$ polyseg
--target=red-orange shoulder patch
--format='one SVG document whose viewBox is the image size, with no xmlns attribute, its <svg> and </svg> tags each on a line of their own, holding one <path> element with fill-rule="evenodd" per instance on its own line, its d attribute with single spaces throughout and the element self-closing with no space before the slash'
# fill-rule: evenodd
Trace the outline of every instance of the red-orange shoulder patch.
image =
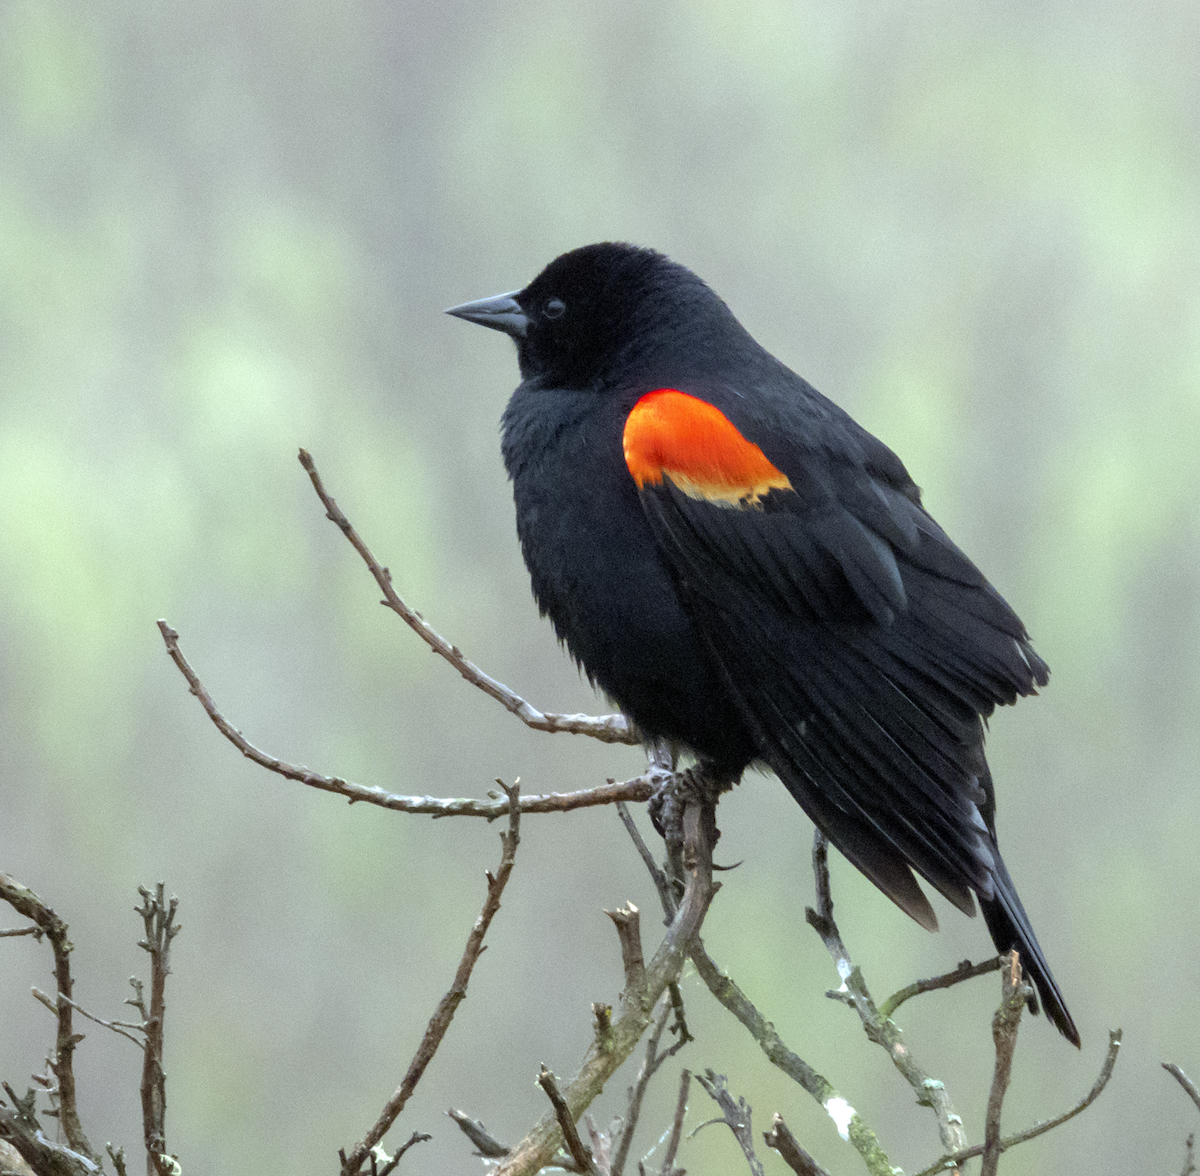
<svg viewBox="0 0 1200 1176">
<path fill-rule="evenodd" d="M 624 427 L 623 444 L 626 465 L 638 488 L 661 483 L 665 475 L 687 496 L 729 506 L 755 505 L 772 489 L 792 489 L 789 479 L 769 461 L 761 449 L 745 438 L 719 409 L 703 400 L 675 389 L 663 388 L 642 395 L 630 413 Z"/>
</svg>

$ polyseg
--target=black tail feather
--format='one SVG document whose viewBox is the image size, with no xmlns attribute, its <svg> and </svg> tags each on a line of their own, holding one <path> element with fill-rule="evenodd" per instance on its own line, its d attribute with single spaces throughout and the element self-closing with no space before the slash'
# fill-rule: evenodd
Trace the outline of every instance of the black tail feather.
<svg viewBox="0 0 1200 1176">
<path fill-rule="evenodd" d="M 1079 1034 L 1051 971 L 1003 861 L 996 853 L 995 896 L 991 901 L 980 898 L 980 907 L 998 952 L 1005 953 L 1016 947 L 1025 976 L 1032 981 L 1047 1016 L 1069 1042 L 1077 1047 L 1081 1044 Z M 1038 1012 L 1037 1003 L 1030 1001 L 1031 1012 Z"/>
</svg>

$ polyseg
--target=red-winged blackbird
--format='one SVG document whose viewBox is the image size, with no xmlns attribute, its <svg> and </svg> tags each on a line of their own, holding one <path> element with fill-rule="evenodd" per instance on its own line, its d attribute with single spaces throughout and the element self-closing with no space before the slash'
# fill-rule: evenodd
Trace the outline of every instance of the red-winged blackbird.
<svg viewBox="0 0 1200 1176">
<path fill-rule="evenodd" d="M 1048 670 L 1012 609 L 920 505 L 920 491 L 894 453 L 756 343 L 704 281 L 655 251 L 618 244 L 597 244 L 565 253 L 522 290 L 453 307 L 453 315 L 503 331 L 515 339 L 522 380 L 503 415 L 503 455 L 514 489 L 518 533 L 537 602 L 591 680 L 610 695 L 644 735 L 682 745 L 730 780 L 752 763 L 767 764 L 839 850 L 918 923 L 936 930 L 935 914 L 913 875 L 914 869 L 964 913 L 974 915 L 974 891 L 998 950 L 1016 947 L 1052 1022 L 1077 1046 L 1080 1040 L 997 847 L 993 785 L 984 756 L 984 718 L 1048 681 Z"/>
</svg>

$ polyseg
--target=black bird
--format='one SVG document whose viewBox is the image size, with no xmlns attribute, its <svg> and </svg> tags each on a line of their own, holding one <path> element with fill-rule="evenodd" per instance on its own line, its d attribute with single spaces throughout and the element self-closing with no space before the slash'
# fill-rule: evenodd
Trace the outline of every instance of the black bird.
<svg viewBox="0 0 1200 1176">
<path fill-rule="evenodd" d="M 913 870 L 969 916 L 978 902 L 998 951 L 1017 948 L 1051 1021 L 1076 1046 L 1080 1039 L 997 847 L 993 783 L 984 756 L 984 718 L 1048 682 L 1048 672 L 1015 612 L 921 506 L 920 492 L 895 454 L 757 343 L 710 288 L 692 272 L 651 250 L 607 242 L 566 252 L 522 290 L 457 306 L 447 313 L 503 331 L 516 341 L 521 380 L 503 416 L 503 455 L 514 489 L 518 533 L 537 602 L 590 680 L 609 694 L 644 735 L 688 747 L 715 772 L 734 780 L 752 762 L 769 766 L 832 843 L 902 909 L 931 931 L 938 922 Z"/>
</svg>

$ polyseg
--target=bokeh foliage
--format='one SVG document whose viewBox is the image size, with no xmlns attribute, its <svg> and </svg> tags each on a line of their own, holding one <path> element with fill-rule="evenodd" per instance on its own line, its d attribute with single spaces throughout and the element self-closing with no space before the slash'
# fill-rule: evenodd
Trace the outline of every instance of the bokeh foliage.
<svg viewBox="0 0 1200 1176">
<path fill-rule="evenodd" d="M 1197 1018 L 1200 647 L 1200 140 L 1200 10 L 1185 0 L 1140 4 L 752 3 L 219 3 L 157 6 L 5 0 L 0 23 L 0 861 L 71 921 L 83 1004 L 112 1016 L 139 961 L 130 909 L 138 883 L 164 878 L 183 901 L 168 1014 L 169 1132 L 187 1170 L 328 1171 L 395 1084 L 482 900 L 480 864 L 499 855 L 493 830 L 347 808 L 256 773 L 218 739 L 163 656 L 153 619 L 168 616 L 217 699 L 248 736 L 282 756 L 403 792 L 478 794 L 498 775 L 541 791 L 637 773 L 638 754 L 530 735 L 426 655 L 376 604 L 375 588 L 321 513 L 293 456 L 303 444 L 405 594 L 477 661 L 546 708 L 597 709 L 529 602 L 498 453 L 495 422 L 517 372 L 504 342 L 440 316 L 441 306 L 521 285 L 558 251 L 595 239 L 628 239 L 660 247 L 707 277 L 761 341 L 882 435 L 907 461 L 932 510 L 1018 607 L 1055 672 L 1050 689 L 992 724 L 1003 845 L 1086 1041 L 1077 1058 L 1040 1023 L 1025 1027 L 1008 1114 L 1014 1126 L 1058 1109 L 1090 1084 L 1109 1026 L 1125 1027 L 1125 1053 L 1103 1107 L 1004 1162 L 1011 1172 L 1177 1169 L 1191 1111 L 1157 1062 L 1200 1068 Z M 588 1006 L 620 986 L 617 949 L 599 907 L 654 901 L 611 813 L 528 820 L 514 879 L 460 1018 L 401 1126 L 436 1132 L 403 1171 L 467 1170 L 466 1150 L 441 1112 L 453 1102 L 513 1140 L 543 1109 L 536 1064 L 570 1072 L 588 1036 Z M 753 776 L 721 806 L 722 856 L 736 862 L 707 924 L 707 943 L 792 1044 L 836 1082 L 910 1171 L 936 1152 L 934 1131 L 841 1009 L 823 1000 L 829 965 L 804 923 L 809 827 L 774 782 Z M 987 950 L 984 929 L 947 911 L 941 936 L 926 937 L 846 869 L 834 874 L 842 926 L 879 993 Z M 693 1068 L 722 1068 L 766 1128 L 775 1109 L 834 1171 L 856 1170 L 825 1116 L 769 1070 L 693 982 Z M 979 1138 L 992 988 L 907 1005 L 904 1021 Z M 12 1082 L 39 1066 L 51 1026 L 25 993 L 49 962 L 27 939 L 0 948 L 0 1069 Z M 94 1029 L 80 1054 L 85 1110 L 99 1134 L 136 1143 L 136 1057 Z M 737 1169 L 731 1142 L 708 1128 L 681 1157 L 695 1174 Z"/>
</svg>

